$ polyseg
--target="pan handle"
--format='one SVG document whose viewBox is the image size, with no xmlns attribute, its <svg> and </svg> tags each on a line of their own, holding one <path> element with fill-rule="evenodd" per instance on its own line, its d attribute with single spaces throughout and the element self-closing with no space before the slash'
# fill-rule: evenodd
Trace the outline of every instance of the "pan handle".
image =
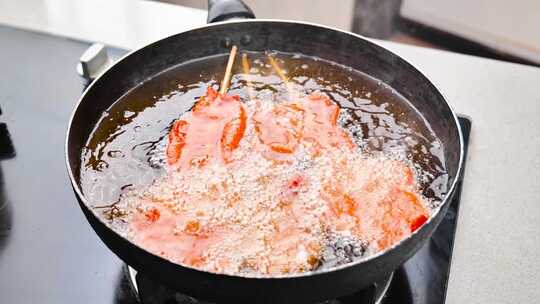
<svg viewBox="0 0 540 304">
<path fill-rule="evenodd" d="M 251 9 L 241 0 L 208 0 L 208 14 L 207 23 L 211 23 L 215 22 L 224 21 L 231 19 L 237 18 L 246 19 L 251 19 L 255 18 L 255 16 Z"/>
</svg>

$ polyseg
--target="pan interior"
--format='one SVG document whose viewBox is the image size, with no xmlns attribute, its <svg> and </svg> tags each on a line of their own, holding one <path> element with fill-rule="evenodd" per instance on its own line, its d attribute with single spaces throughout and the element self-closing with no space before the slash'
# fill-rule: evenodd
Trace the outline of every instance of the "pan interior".
<svg viewBox="0 0 540 304">
<path fill-rule="evenodd" d="M 155 75 L 136 86 L 121 97 L 108 109 L 104 112 L 84 147 L 81 156 L 80 185 L 85 197 L 99 216 L 121 234 L 126 234 L 128 230 L 116 203 L 122 193 L 130 189 L 144 187 L 166 173 L 165 167 L 164 150 L 168 133 L 173 122 L 190 109 L 199 97 L 203 95 L 207 87 L 218 87 L 227 59 L 226 55 L 215 55 L 185 62 Z M 423 195 L 431 201 L 434 209 L 442 202 L 448 189 L 448 180 L 444 148 L 432 127 L 411 102 L 387 84 L 358 70 L 316 57 L 306 55 L 273 51 L 271 55 L 278 59 L 278 63 L 286 71 L 289 82 L 296 84 L 306 93 L 323 92 L 341 107 L 340 124 L 354 136 L 358 145 L 367 153 L 379 153 L 411 162 L 415 168 Z M 276 102 L 288 98 L 287 85 L 276 75 L 267 59 L 269 52 L 249 52 L 251 87 L 257 99 L 270 99 Z M 239 64 L 234 67 L 229 94 L 238 95 L 244 100 L 248 99 L 246 77 Z M 335 266 L 337 262 L 326 267 Z"/>
</svg>

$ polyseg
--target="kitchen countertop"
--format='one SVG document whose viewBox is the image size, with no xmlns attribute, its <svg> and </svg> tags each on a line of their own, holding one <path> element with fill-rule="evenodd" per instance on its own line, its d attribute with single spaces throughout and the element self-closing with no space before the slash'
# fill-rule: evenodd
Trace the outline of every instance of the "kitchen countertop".
<svg viewBox="0 0 540 304">
<path fill-rule="evenodd" d="M 534 303 L 539 298 L 540 262 L 540 207 L 538 182 L 540 178 L 540 134 L 537 130 L 537 122 L 540 115 L 540 68 L 381 41 L 374 41 L 400 55 L 426 74 L 442 91 L 456 111 L 472 116 L 473 125 L 454 250 L 446 303 Z M 89 3 L 78 0 L 34 0 L 18 1 L 0 0 L 0 24 L 55 34 L 88 41 L 101 41 L 107 44 L 132 49 L 173 33 L 204 24 L 207 13 L 199 10 L 155 2 L 121 0 L 115 1 L 97 0 Z"/>
<path fill-rule="evenodd" d="M 540 23 L 538 16 L 540 9 L 540 1 L 530 0 L 521 0 L 513 1 L 510 8 L 507 0 L 478 0 L 474 1 L 466 0 L 440 1 L 424 0 L 403 0 L 400 10 L 401 16 L 432 28 L 438 29 L 481 44 L 503 54 L 513 55 L 540 64 Z"/>
</svg>

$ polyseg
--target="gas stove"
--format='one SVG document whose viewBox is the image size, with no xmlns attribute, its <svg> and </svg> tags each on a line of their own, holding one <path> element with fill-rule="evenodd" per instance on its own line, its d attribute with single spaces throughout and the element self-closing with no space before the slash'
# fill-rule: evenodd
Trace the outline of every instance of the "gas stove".
<svg viewBox="0 0 540 304">
<path fill-rule="evenodd" d="M 143 303 L 208 303 L 171 290 L 156 283 L 126 265 L 104 246 L 85 219 L 72 193 L 64 163 L 64 138 L 70 114 L 86 83 L 74 72 L 80 56 L 91 44 L 83 42 L 0 26 L 0 36 L 5 43 L 0 51 L 0 65 L 2 69 L 0 76 L 0 246 L 0 294 L 4 303 Z M 459 208 L 462 182 L 460 181 L 446 216 L 428 243 L 390 277 L 348 297 L 328 301 L 325 303 L 440 304 L 445 302 L 446 289 L 451 261 L 456 224 Z M 471 124 L 470 119 L 460 116 L 460 123 L 467 143 Z M 115 60 L 127 51 L 108 47 L 108 54 Z"/>
</svg>

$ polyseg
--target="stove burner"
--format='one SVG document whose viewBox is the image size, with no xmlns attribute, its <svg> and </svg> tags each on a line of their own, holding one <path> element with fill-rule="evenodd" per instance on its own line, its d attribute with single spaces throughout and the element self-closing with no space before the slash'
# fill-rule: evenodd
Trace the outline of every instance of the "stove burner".
<svg viewBox="0 0 540 304">
<path fill-rule="evenodd" d="M 138 300 L 142 304 L 215 304 L 215 302 L 208 302 L 194 298 L 173 290 L 154 282 L 145 276 L 138 273 L 135 269 L 130 266 L 126 265 L 128 279 L 132 288 L 134 293 L 138 296 Z M 357 292 L 354 294 L 344 297 L 319 303 L 320 304 L 382 304 L 394 275 L 393 273 L 386 278 L 375 283 L 370 287 Z"/>
</svg>

